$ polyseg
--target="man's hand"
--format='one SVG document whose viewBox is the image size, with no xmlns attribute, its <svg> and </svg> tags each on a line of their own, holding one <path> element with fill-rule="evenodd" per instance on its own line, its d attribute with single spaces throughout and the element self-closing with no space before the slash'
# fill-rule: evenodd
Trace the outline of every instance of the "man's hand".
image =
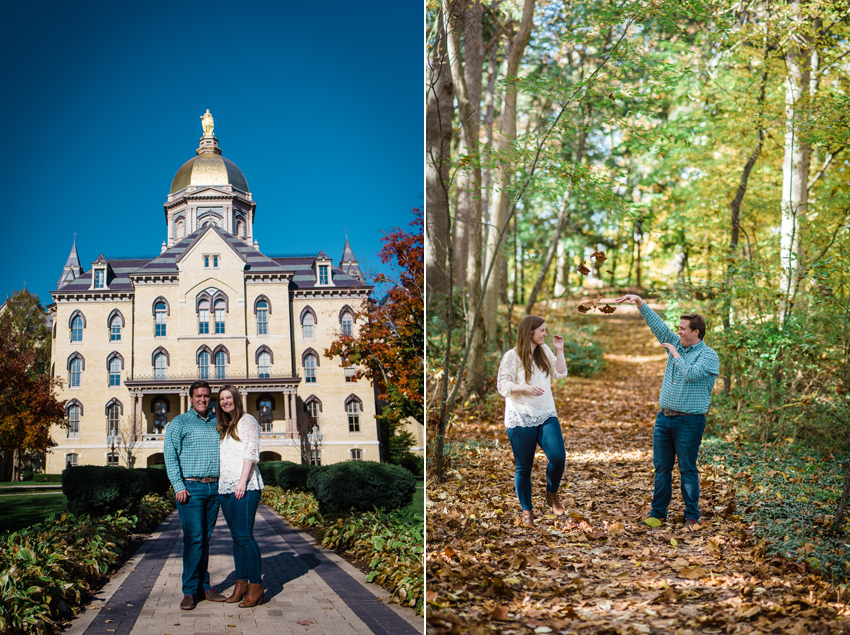
<svg viewBox="0 0 850 635">
<path fill-rule="evenodd" d="M 563 351 L 564 347 L 564 338 L 559 335 L 555 335 L 553 339 L 553 347 L 556 352 Z"/>
<path fill-rule="evenodd" d="M 189 497 L 188 490 L 184 489 L 176 493 L 175 497 L 178 503 L 182 504 L 188 501 Z"/>
<path fill-rule="evenodd" d="M 639 309 L 641 307 L 645 304 L 645 301 L 639 296 L 635 294 L 627 294 L 619 298 L 613 300 L 614 303 L 620 303 L 624 302 L 635 303 Z"/>
<path fill-rule="evenodd" d="M 676 348 L 673 344 L 667 343 L 662 343 L 661 346 L 666 349 L 671 356 L 675 359 L 680 356 Z"/>
</svg>

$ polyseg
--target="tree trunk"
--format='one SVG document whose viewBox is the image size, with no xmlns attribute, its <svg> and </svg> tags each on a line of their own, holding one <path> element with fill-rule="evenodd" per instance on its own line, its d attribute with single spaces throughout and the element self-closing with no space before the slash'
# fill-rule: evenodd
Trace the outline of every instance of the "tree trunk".
<svg viewBox="0 0 850 635">
<path fill-rule="evenodd" d="M 493 170 L 493 179 L 497 189 L 493 198 L 491 223 L 489 227 L 486 254 L 488 264 L 499 256 L 496 249 L 500 231 L 505 223 L 509 206 L 510 196 L 511 166 L 501 163 Z M 506 79 L 517 76 L 521 59 L 530 39 L 535 0 L 524 0 L 522 19 L 518 31 L 506 44 Z M 517 88 L 508 83 L 503 94 L 497 141 L 497 151 L 501 157 L 508 155 L 516 139 L 516 116 Z M 485 294 L 483 310 L 488 337 L 492 339 L 496 336 L 498 301 L 503 284 L 500 267 L 496 267 L 491 275 Z"/>
<path fill-rule="evenodd" d="M 642 282 L 641 278 L 642 274 L 641 265 L 641 255 L 643 231 L 643 219 L 639 218 L 635 225 L 635 243 L 636 253 L 635 257 L 636 271 L 636 287 L 640 290 L 642 287 Z"/>
<path fill-rule="evenodd" d="M 792 37 L 788 43 L 789 48 L 786 54 L 785 115 L 786 120 L 783 171 L 783 183 L 781 208 L 780 277 L 780 321 L 784 321 L 790 314 L 799 281 L 799 258 L 802 230 L 807 212 L 808 198 L 808 176 L 810 160 L 810 142 L 803 135 L 803 111 L 808 97 L 810 76 L 809 67 L 809 57 L 796 40 Z M 803 20 L 801 0 L 790 0 L 791 19 L 799 24 Z"/>
<path fill-rule="evenodd" d="M 563 240 L 557 241 L 556 264 L 556 283 L 554 289 L 554 297 L 562 297 L 567 294 L 568 288 L 569 264 L 567 256 L 567 250 Z"/>
<path fill-rule="evenodd" d="M 440 10 L 437 12 L 437 39 L 429 58 L 429 82 L 427 87 L 426 130 L 426 238 L 425 251 L 428 292 L 445 293 L 450 289 L 446 271 L 446 263 L 449 235 L 445 221 L 449 198 L 447 192 L 449 184 L 450 148 L 452 135 L 453 91 L 447 54 L 445 32 Z"/>
<path fill-rule="evenodd" d="M 21 480 L 20 469 L 20 449 L 16 448 L 12 450 L 12 471 L 11 482 L 18 482 Z"/>
<path fill-rule="evenodd" d="M 768 75 L 768 40 L 765 36 L 763 46 L 763 65 L 758 101 L 758 114 L 756 122 L 757 142 L 744 166 L 736 193 L 730 205 L 730 241 L 727 257 L 727 280 L 724 298 L 725 302 L 723 324 L 724 331 L 728 331 L 731 327 L 733 306 L 731 300 L 731 290 L 735 273 L 735 263 L 737 256 L 740 228 L 740 210 L 747 189 L 749 177 L 762 149 L 764 137 L 763 121 L 766 87 Z M 731 376 L 724 374 L 723 379 L 723 391 L 728 394 L 731 388 Z"/>
<path fill-rule="evenodd" d="M 570 184 L 562 196 L 557 226 L 551 241 L 538 278 L 532 290 L 525 308 L 525 314 L 530 316 L 538 295 L 555 255 L 558 243 L 571 215 L 569 203 L 576 172 L 583 160 L 585 152 L 586 136 L 590 121 L 591 113 L 591 108 L 588 104 L 584 120 L 579 131 L 578 146 L 574 155 L 573 168 Z"/>
</svg>

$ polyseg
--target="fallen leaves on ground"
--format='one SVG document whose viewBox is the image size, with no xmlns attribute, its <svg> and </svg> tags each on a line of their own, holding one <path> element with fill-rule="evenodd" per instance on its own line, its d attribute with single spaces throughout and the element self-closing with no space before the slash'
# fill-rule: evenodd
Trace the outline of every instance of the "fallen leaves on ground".
<svg viewBox="0 0 850 635">
<path fill-rule="evenodd" d="M 753 539 L 753 528 L 736 515 L 734 475 L 711 467 L 701 467 L 701 524 L 685 530 L 678 474 L 674 471 L 673 498 L 666 522 L 655 528 L 646 525 L 653 490 L 652 429 L 666 356 L 657 352 L 658 345 L 633 307 L 627 307 L 613 318 L 601 320 L 598 335 L 606 347 L 607 370 L 595 379 L 571 378 L 553 385 L 568 455 L 560 495 L 566 514 L 556 517 L 544 503 L 546 459 L 538 449 L 532 479 L 537 529 L 523 527 L 513 484 L 514 463 L 502 420 L 502 401 L 490 401 L 472 413 L 461 413 L 447 441 L 453 455 L 447 482 L 428 484 L 427 624 L 429 633 L 647 633 L 782 633 L 790 635 L 850 632 L 849 595 L 795 563 L 765 556 L 764 545 Z"/>
</svg>

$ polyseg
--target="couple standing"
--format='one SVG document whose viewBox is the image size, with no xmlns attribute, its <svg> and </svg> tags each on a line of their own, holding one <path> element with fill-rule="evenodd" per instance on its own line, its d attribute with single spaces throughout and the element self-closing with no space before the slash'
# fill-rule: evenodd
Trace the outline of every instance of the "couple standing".
<svg viewBox="0 0 850 635">
<path fill-rule="evenodd" d="M 628 294 L 613 301 L 635 303 L 648 326 L 668 355 L 659 401 L 661 409 L 656 418 L 653 434 L 654 492 L 650 517 L 665 521 L 672 496 L 672 474 L 674 459 L 678 457 L 682 496 L 685 504 L 685 528 L 699 523 L 699 476 L 696 464 L 712 390 L 719 371 L 719 357 L 704 341 L 706 327 L 704 317 L 695 313 L 682 315 L 677 334 L 672 333 L 663 321 L 638 295 Z M 561 379 L 567 376 L 563 338 L 557 334 L 553 339 L 554 354 L 545 343 L 546 331 L 544 320 L 536 316 L 525 316 L 518 326 L 516 346 L 504 355 L 499 369 L 497 388 L 506 401 L 505 422 L 515 461 L 515 486 L 522 510 L 522 524 L 535 527 L 531 498 L 531 471 L 537 445 L 542 448 L 549 462 L 546 471 L 546 501 L 556 515 L 562 515 L 565 511 L 558 498 L 558 492 L 565 465 L 565 447 L 551 389 L 551 378 Z"/>
<path fill-rule="evenodd" d="M 259 460 L 259 425 L 254 417 L 244 412 L 241 398 L 236 387 L 225 385 L 219 392 L 217 414 L 210 413 L 211 388 L 206 381 L 195 381 L 189 391 L 191 406 L 189 411 L 174 418 L 167 426 L 164 447 L 167 472 L 174 490 L 183 533 L 182 610 L 192 610 L 198 600 L 235 603 L 240 602 L 239 607 L 252 607 L 263 603 L 264 592 L 261 580 L 261 554 L 253 533 L 254 521 L 264 483 L 256 466 Z M 232 535 L 236 582 L 232 595 L 226 598 L 211 587 L 208 566 L 210 540 L 220 507 Z"/>
</svg>

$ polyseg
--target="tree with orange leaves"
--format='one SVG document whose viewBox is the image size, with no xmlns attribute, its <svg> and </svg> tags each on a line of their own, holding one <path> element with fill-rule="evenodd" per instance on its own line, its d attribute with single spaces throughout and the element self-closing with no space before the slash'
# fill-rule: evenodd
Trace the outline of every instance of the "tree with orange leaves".
<svg viewBox="0 0 850 635">
<path fill-rule="evenodd" d="M 35 329 L 21 328 L 22 323 L 38 322 L 38 316 L 30 320 L 22 320 L 22 313 L 44 312 L 36 295 L 33 302 L 28 302 L 24 308 L 12 301 L 0 320 L 0 449 L 11 455 L 13 468 L 12 481 L 20 480 L 21 455 L 26 452 L 42 453 L 57 444 L 50 438 L 50 427 L 54 424 L 67 427 L 62 404 L 55 399 L 53 392 L 55 382 L 44 371 L 44 336 L 46 328 Z"/>
<path fill-rule="evenodd" d="M 386 403 L 378 419 L 391 431 L 408 418 L 414 418 L 420 425 L 424 425 L 424 244 L 422 211 L 415 207 L 412 233 L 396 228 L 381 239 L 384 245 L 379 254 L 381 261 L 392 266 L 393 275 L 378 274 L 374 279 L 375 286 L 384 286 L 388 289 L 380 300 L 367 300 L 355 311 L 355 319 L 359 326 L 356 336 L 340 335 L 324 353 L 329 358 L 340 356 L 343 366 L 357 366 L 357 377 L 369 378 L 380 390 L 379 399 Z M 387 438 L 391 448 L 395 445 Z"/>
</svg>

